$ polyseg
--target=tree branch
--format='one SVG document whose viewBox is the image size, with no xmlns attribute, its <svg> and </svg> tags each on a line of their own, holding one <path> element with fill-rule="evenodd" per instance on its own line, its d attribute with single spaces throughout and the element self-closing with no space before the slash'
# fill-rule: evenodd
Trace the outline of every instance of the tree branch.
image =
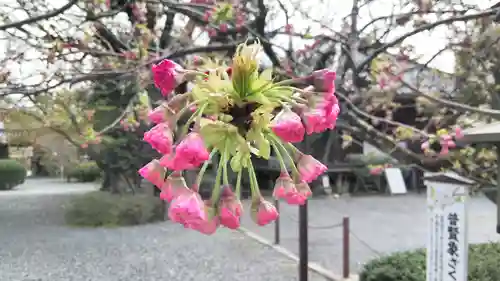
<svg viewBox="0 0 500 281">
<path fill-rule="evenodd" d="M 356 67 L 356 73 L 358 73 L 367 65 L 374 59 L 379 55 L 383 53 L 389 48 L 393 47 L 402 42 L 406 39 L 421 32 L 443 25 L 461 21 L 467 21 L 484 17 L 495 15 L 497 12 L 497 10 L 489 10 L 479 13 L 475 13 L 475 14 L 453 17 L 434 22 L 435 23 L 426 24 L 411 31 L 386 44 L 381 47 L 377 49 L 372 53 Z"/>
<path fill-rule="evenodd" d="M 69 9 L 79 1 L 77 0 L 71 0 L 71 1 L 62 7 L 51 12 L 38 16 L 31 17 L 25 20 L 20 21 L 6 24 L 0 26 L 0 31 L 2 31 L 11 28 L 17 28 L 23 25 L 34 23 L 38 21 L 48 19 L 56 16 L 64 12 Z"/>
</svg>

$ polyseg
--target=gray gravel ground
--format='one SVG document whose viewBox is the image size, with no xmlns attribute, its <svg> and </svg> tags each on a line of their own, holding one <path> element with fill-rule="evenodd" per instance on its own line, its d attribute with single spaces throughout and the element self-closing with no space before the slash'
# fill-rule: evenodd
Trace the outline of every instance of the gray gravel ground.
<svg viewBox="0 0 500 281">
<path fill-rule="evenodd" d="M 295 264 L 273 250 L 259 244 L 239 233 L 223 229 L 213 236 L 208 237 L 167 222 L 142 226 L 111 229 L 84 229 L 70 228 L 63 225 L 62 206 L 70 197 L 61 193 L 44 195 L 40 192 L 29 191 L 30 195 L 17 191 L 18 195 L 0 195 L 0 281 L 151 281 L 155 280 L 178 281 L 200 280 L 213 281 L 288 281 L 297 280 L 297 268 Z M 324 279 L 311 273 L 310 281 L 323 281 Z M 25 186 L 18 190 L 31 190 L 34 186 Z M 37 183 L 36 190 L 44 187 Z"/>
<path fill-rule="evenodd" d="M 340 275 L 342 267 L 342 231 L 341 224 L 343 216 L 349 216 L 351 225 L 350 246 L 350 267 L 353 272 L 359 272 L 364 263 L 378 256 L 395 252 L 425 247 L 428 230 L 427 220 L 426 197 L 422 194 L 408 194 L 399 196 L 377 196 L 347 197 L 334 200 L 330 197 L 313 199 L 309 201 L 309 259 Z M 477 195 L 469 200 L 469 220 L 468 235 L 470 243 L 478 243 L 492 241 L 500 241 L 500 235 L 496 234 L 496 206 L 482 195 Z M 298 255 L 298 208 L 281 202 L 281 245 Z M 274 225 L 257 227 L 246 216 L 242 226 L 273 242 L 274 232 Z"/>
</svg>

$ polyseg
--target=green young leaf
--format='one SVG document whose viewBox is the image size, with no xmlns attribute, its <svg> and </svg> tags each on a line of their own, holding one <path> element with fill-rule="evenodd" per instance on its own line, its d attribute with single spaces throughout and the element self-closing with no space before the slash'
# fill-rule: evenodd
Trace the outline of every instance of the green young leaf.
<svg viewBox="0 0 500 281">
<path fill-rule="evenodd" d="M 242 168 L 247 168 L 251 157 L 250 152 L 238 151 L 232 158 L 230 162 L 231 169 L 235 172 L 239 172 Z"/>
<path fill-rule="evenodd" d="M 265 96 L 260 93 L 256 93 L 249 96 L 247 96 L 246 99 L 249 102 L 254 102 L 258 103 L 262 105 L 270 105 L 271 103 L 271 101 Z"/>
<path fill-rule="evenodd" d="M 240 152 L 237 153 L 237 154 L 233 156 L 230 162 L 231 169 L 235 172 L 237 172 L 241 171 L 242 167 L 242 163 L 241 158 L 242 153 Z"/>
<path fill-rule="evenodd" d="M 279 100 L 286 99 L 290 98 L 293 94 L 293 91 L 290 89 L 283 87 L 272 87 L 263 91 L 263 95 L 269 98 L 275 98 Z"/>
<path fill-rule="evenodd" d="M 271 81 L 268 81 L 260 78 L 254 81 L 253 80 L 251 91 L 250 89 L 251 94 L 249 95 L 252 95 L 258 93 L 262 93 L 266 91 L 271 88 L 272 88 L 273 84 Z"/>
<path fill-rule="evenodd" d="M 261 133 L 256 141 L 259 152 L 259 156 L 267 160 L 270 156 L 271 150 L 270 142 L 266 139 L 262 133 Z"/>
<path fill-rule="evenodd" d="M 225 131 L 226 131 L 221 125 L 214 122 L 214 123 L 209 124 L 205 124 L 205 125 L 201 127 L 200 132 L 204 139 L 207 146 L 218 147 L 216 148 L 220 149 L 220 145 L 222 142 L 223 144 L 226 137 Z"/>
<path fill-rule="evenodd" d="M 272 81 L 272 79 L 273 69 L 271 68 L 267 68 L 269 69 L 266 69 L 260 74 L 259 79 L 261 80 L 268 81 Z"/>
</svg>

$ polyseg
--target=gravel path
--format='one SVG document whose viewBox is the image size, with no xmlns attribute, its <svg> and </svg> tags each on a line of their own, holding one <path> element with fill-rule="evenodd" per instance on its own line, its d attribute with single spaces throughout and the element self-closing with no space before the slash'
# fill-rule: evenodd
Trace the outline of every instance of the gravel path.
<svg viewBox="0 0 500 281">
<path fill-rule="evenodd" d="M 9 281 L 154 281 L 159 280 L 178 281 L 202 280 L 213 281 L 288 281 L 297 280 L 297 265 L 272 250 L 253 241 L 242 234 L 223 229 L 213 236 L 208 237 L 167 222 L 142 226 L 111 229 L 84 229 L 70 228 L 63 225 L 62 207 L 71 196 L 62 192 L 43 195 L 43 192 L 21 192 L 22 190 L 43 189 L 39 182 L 30 182 L 38 187 L 24 185 L 18 189 L 18 195 L 0 195 L 0 281 Z M 311 273 L 310 281 L 323 281 L 324 279 Z"/>
<path fill-rule="evenodd" d="M 313 199 L 309 201 L 309 259 L 340 275 L 342 268 L 342 229 L 341 224 L 343 216 L 349 216 L 351 225 L 350 246 L 350 267 L 353 272 L 359 272 L 364 263 L 378 256 L 395 252 L 425 247 L 428 230 L 427 225 L 427 218 L 426 199 L 424 195 L 412 194 L 398 196 L 381 196 L 349 197 L 339 199 L 325 198 Z M 470 199 L 469 206 L 469 224 L 468 235 L 470 243 L 478 243 L 492 241 L 500 241 L 500 235 L 496 234 L 496 206 L 481 194 Z M 298 208 L 281 202 L 281 245 L 298 255 Z M 263 227 L 257 227 L 246 217 L 242 226 L 273 242 L 274 236 L 274 225 Z"/>
</svg>

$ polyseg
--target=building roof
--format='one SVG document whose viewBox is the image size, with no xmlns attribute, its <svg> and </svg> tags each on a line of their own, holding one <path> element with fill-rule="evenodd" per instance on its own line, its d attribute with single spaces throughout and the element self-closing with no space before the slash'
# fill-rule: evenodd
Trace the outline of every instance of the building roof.
<svg viewBox="0 0 500 281">
<path fill-rule="evenodd" d="M 474 127 L 464 130 L 464 138 L 459 141 L 470 143 L 489 143 L 500 142 L 500 122 L 495 122 L 488 124 L 479 124 Z"/>
</svg>

